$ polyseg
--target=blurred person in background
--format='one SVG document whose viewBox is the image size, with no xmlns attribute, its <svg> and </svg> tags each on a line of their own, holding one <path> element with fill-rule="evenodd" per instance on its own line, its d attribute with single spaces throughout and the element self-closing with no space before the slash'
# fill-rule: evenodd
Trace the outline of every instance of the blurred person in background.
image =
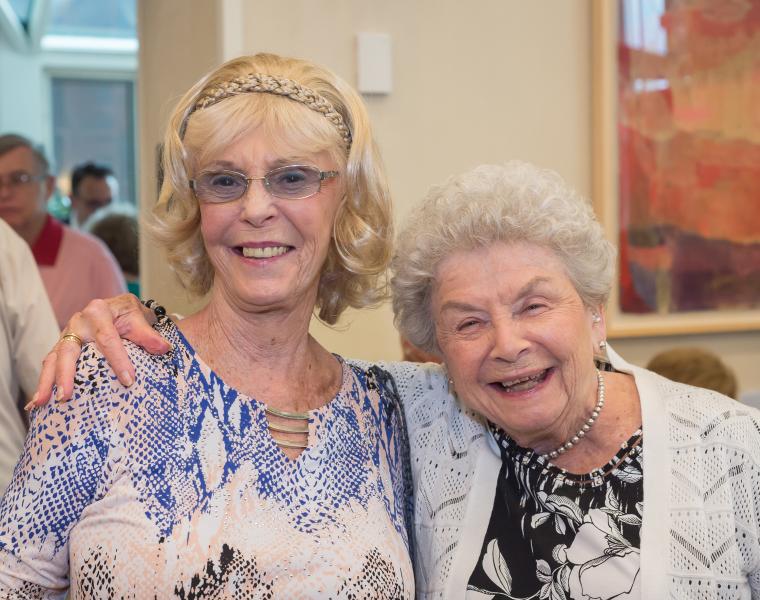
<svg viewBox="0 0 760 600">
<path fill-rule="evenodd" d="M 87 221 L 87 230 L 104 242 L 118 262 L 127 284 L 128 291 L 139 297 L 140 293 L 139 276 L 139 252 L 138 223 L 135 209 L 130 204 L 120 203 L 105 207 L 92 215 Z"/>
<path fill-rule="evenodd" d="M 650 360 L 646 368 L 674 381 L 712 390 L 719 392 L 731 398 L 738 399 L 738 387 L 736 377 L 732 370 L 714 353 L 697 347 L 684 347 L 670 349 L 659 353 Z"/>
<path fill-rule="evenodd" d="M 433 353 L 425 351 L 413 344 L 405 337 L 401 334 L 400 338 L 402 353 L 402 360 L 411 362 L 424 363 L 428 362 L 435 363 L 441 363 L 441 360 L 439 356 Z"/>
<path fill-rule="evenodd" d="M 111 296 L 126 291 L 126 284 L 116 261 L 102 242 L 88 234 L 77 231 L 58 222 L 46 212 L 47 203 L 54 190 L 55 181 L 50 172 L 50 165 L 41 147 L 35 145 L 27 138 L 14 134 L 0 135 L 0 216 L 31 248 L 59 325 L 65 324 L 75 312 L 81 309 L 92 299 Z"/>
<path fill-rule="evenodd" d="M 29 247 L 4 221 L 0 220 L 0 313 L 0 497 L 5 491 L 22 450 L 27 425 L 19 407 L 28 401 L 33 394 L 45 354 L 51 343 L 55 343 L 58 330 L 52 310 Z"/>
<path fill-rule="evenodd" d="M 118 186 L 117 181 L 111 168 L 105 165 L 95 163 L 90 161 L 79 165 L 74 168 L 71 177 L 71 187 L 70 198 L 71 202 L 70 225 L 75 228 L 85 228 L 87 221 L 95 212 L 110 205 L 118 195 Z"/>
</svg>

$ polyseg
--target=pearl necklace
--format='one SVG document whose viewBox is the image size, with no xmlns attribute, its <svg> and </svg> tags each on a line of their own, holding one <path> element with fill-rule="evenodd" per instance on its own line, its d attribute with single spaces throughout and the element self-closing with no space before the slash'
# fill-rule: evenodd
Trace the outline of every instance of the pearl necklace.
<svg viewBox="0 0 760 600">
<path fill-rule="evenodd" d="M 563 444 L 556 449 L 546 454 L 539 455 L 545 461 L 552 460 L 563 454 L 575 446 L 584 437 L 594 424 L 598 417 L 600 412 L 604 405 L 605 397 L 605 384 L 601 372 L 597 369 L 596 371 L 598 383 L 598 388 L 597 403 L 592 412 L 590 417 L 586 420 L 580 430 L 573 436 Z"/>
</svg>

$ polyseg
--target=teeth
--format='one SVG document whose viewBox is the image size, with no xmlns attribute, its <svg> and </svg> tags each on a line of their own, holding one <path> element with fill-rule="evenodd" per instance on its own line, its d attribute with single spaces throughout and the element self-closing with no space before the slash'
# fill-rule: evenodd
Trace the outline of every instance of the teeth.
<svg viewBox="0 0 760 600">
<path fill-rule="evenodd" d="M 269 258 L 275 256 L 279 256 L 287 252 L 288 248 L 284 246 L 277 247 L 262 247 L 264 248 L 256 247 L 257 248 L 245 247 L 242 248 L 242 253 L 244 257 L 253 258 Z"/>
<path fill-rule="evenodd" d="M 512 389 L 514 390 L 518 388 L 521 390 L 528 389 L 541 379 L 545 372 L 542 371 L 536 375 L 508 381 L 501 382 L 501 386 L 505 389 Z"/>
</svg>

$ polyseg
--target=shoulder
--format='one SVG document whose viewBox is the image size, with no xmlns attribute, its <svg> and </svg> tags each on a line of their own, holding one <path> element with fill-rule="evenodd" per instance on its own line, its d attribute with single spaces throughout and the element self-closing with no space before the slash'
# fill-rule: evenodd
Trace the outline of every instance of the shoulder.
<svg viewBox="0 0 760 600">
<path fill-rule="evenodd" d="M 151 397 L 176 387 L 178 375 L 184 371 L 185 353 L 181 351 L 176 327 L 172 324 L 162 327 L 161 332 L 173 345 L 175 349 L 164 355 L 154 355 L 125 339 L 124 344 L 129 358 L 135 369 L 135 382 L 128 388 L 120 383 L 102 352 L 93 343 L 85 344 L 77 363 L 74 391 L 71 403 L 96 405 L 100 410 L 112 410 L 116 406 L 125 407 L 129 405 L 135 406 Z"/>
<path fill-rule="evenodd" d="M 383 379 L 392 383 L 407 413 L 411 411 L 436 411 L 453 401 L 453 397 L 448 394 L 446 373 L 440 366 L 431 363 L 391 362 L 375 362 L 356 360 L 346 360 L 354 369 L 377 376 L 382 374 Z"/>
<path fill-rule="evenodd" d="M 31 272 L 27 269 L 33 268 L 32 273 L 36 273 L 36 265 L 31 250 L 24 240 L 17 235 L 16 233 L 4 220 L 0 219 L 0 237 L 2 252 L 0 252 L 0 281 L 7 279 L 15 280 L 25 276 Z"/>
<path fill-rule="evenodd" d="M 760 459 L 760 411 L 714 391 L 672 381 L 656 373 L 640 368 L 633 368 L 641 396 L 642 406 L 649 404 L 657 405 L 667 422 L 667 434 L 671 444 L 708 446 L 718 444 L 746 448 Z"/>
<path fill-rule="evenodd" d="M 64 226 L 63 244 L 67 253 L 71 254 L 75 254 L 85 260 L 96 261 L 107 259 L 110 263 L 113 260 L 107 246 L 98 238 L 88 233 L 74 229 L 68 226 Z"/>
<path fill-rule="evenodd" d="M 710 443 L 722 439 L 731 430 L 745 441 L 757 445 L 760 452 L 760 411 L 736 401 L 717 392 L 673 381 L 646 369 L 628 363 L 608 347 L 613 366 L 618 370 L 634 377 L 642 408 L 642 413 L 664 424 L 661 430 L 669 439 L 671 444 Z M 643 427 L 647 431 L 646 418 Z"/>
<path fill-rule="evenodd" d="M 680 438 L 696 438 L 704 442 L 726 439 L 739 443 L 743 442 L 756 448 L 760 453 L 760 411 L 714 391 L 671 381 L 657 374 L 652 374 L 657 383 L 671 421 L 671 431 Z"/>
<path fill-rule="evenodd" d="M 4 220 L 0 219 L 0 239 L 3 243 L 4 252 L 0 253 L 3 260 L 7 259 L 6 254 L 13 256 L 20 254 L 32 254 L 28 246 Z"/>
<path fill-rule="evenodd" d="M 474 441 L 483 438 L 486 431 L 483 419 L 465 406 L 449 389 L 447 374 L 441 366 L 433 363 L 382 362 L 380 363 L 359 363 L 381 369 L 393 378 L 403 406 L 410 438 L 410 443 L 413 453 L 448 452 L 453 448 L 457 452 L 466 451 Z"/>
</svg>

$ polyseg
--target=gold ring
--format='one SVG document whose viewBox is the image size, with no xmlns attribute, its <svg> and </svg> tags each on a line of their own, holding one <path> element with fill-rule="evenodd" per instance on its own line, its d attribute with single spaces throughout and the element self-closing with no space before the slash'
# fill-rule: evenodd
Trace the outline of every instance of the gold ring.
<svg viewBox="0 0 760 600">
<path fill-rule="evenodd" d="M 80 337 L 73 333 L 68 333 L 63 335 L 60 339 L 61 342 L 69 341 L 78 344 L 80 348 L 83 346 L 83 341 Z"/>
</svg>

